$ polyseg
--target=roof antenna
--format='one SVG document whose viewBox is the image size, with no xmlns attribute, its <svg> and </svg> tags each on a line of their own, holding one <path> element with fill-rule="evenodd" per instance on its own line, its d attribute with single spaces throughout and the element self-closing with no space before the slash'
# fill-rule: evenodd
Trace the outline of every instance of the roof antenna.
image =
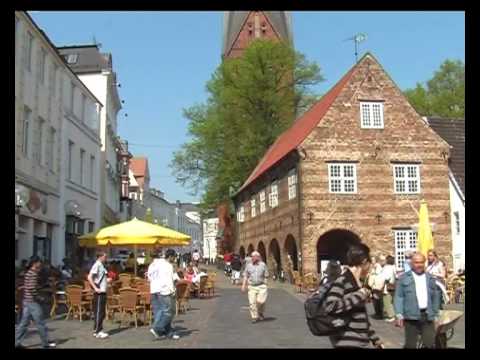
<svg viewBox="0 0 480 360">
<path fill-rule="evenodd" d="M 92 40 L 93 44 L 95 45 L 100 49 L 102 46 L 102 44 L 97 42 L 95 35 L 93 35 Z"/>
<path fill-rule="evenodd" d="M 345 41 L 354 41 L 355 47 L 355 54 L 356 64 L 358 61 L 358 45 L 359 43 L 364 41 L 367 39 L 367 35 L 362 33 L 358 33 L 352 37 L 344 40 Z"/>
</svg>

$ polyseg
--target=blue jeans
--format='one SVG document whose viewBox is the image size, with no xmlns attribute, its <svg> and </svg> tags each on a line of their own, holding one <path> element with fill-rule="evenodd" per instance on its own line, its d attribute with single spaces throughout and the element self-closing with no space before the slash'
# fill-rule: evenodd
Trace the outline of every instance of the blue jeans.
<svg viewBox="0 0 480 360">
<path fill-rule="evenodd" d="M 40 304 L 33 302 L 24 302 L 23 305 L 22 317 L 19 325 L 16 332 L 15 346 L 21 345 L 21 341 L 22 342 L 27 332 L 30 321 L 32 317 L 38 329 L 42 344 L 43 348 L 48 348 L 49 341 L 48 340 L 47 328 L 45 323 L 42 309 Z"/>
<path fill-rule="evenodd" d="M 175 297 L 172 295 L 161 295 L 158 293 L 152 294 L 151 301 L 154 319 L 153 325 L 152 327 L 158 335 L 173 336 L 173 331 L 171 325 L 173 319 L 174 311 L 174 307 Z"/>
</svg>

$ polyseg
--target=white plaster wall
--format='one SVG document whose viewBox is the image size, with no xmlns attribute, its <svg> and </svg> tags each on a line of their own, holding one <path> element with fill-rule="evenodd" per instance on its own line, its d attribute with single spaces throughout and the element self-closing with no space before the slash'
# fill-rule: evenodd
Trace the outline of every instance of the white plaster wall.
<svg viewBox="0 0 480 360">
<path fill-rule="evenodd" d="M 465 269 L 465 207 L 463 202 L 452 181 L 450 181 L 450 196 L 451 212 L 450 216 L 451 220 L 452 238 L 452 252 L 454 268 L 455 272 L 461 269 Z M 460 225 L 460 234 L 457 233 L 457 228 L 454 213 L 459 211 Z"/>
</svg>

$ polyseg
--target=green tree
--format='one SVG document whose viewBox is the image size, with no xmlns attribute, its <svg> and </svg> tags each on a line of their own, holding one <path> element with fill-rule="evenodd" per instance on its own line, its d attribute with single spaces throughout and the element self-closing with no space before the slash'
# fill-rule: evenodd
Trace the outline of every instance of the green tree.
<svg viewBox="0 0 480 360">
<path fill-rule="evenodd" d="M 436 116 L 454 118 L 464 118 L 465 104 L 465 68 L 463 63 L 459 60 L 446 60 L 435 73 L 433 78 L 427 81 L 426 86 L 418 83 L 414 89 L 409 89 L 404 92 L 410 102 L 419 114 L 426 116 Z"/>
<path fill-rule="evenodd" d="M 284 130 L 291 126 L 296 114 L 303 112 L 311 103 L 312 94 L 308 87 L 323 80 L 318 65 L 307 61 L 305 57 L 284 43 L 264 40 L 258 40 L 251 43 L 242 56 L 238 58 L 225 60 L 216 70 L 207 84 L 206 89 L 209 96 L 205 103 L 196 105 L 184 110 L 184 115 L 189 122 L 188 130 L 190 141 L 182 145 L 181 149 L 175 152 L 171 167 L 178 182 L 191 188 L 193 194 L 203 193 L 202 203 L 203 209 L 213 208 L 218 204 L 229 199 L 231 194 L 238 189 L 268 148 Z"/>
</svg>

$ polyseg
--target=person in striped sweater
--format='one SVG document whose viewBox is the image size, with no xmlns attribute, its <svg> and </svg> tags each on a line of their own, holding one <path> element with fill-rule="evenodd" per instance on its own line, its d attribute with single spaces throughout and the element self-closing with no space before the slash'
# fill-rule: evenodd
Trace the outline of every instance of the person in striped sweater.
<svg viewBox="0 0 480 360">
<path fill-rule="evenodd" d="M 336 316 L 344 321 L 345 326 L 335 334 L 329 337 L 333 347 L 338 348 L 383 348 L 383 344 L 372 328 L 367 313 L 366 304 L 369 300 L 371 295 L 370 291 L 362 285 L 361 279 L 366 278 L 371 264 L 369 247 L 361 243 L 352 245 L 348 251 L 346 257 L 346 264 L 341 274 L 335 281 L 325 300 L 324 306 L 327 313 Z"/>
<path fill-rule="evenodd" d="M 15 345 L 16 348 L 23 348 L 25 347 L 21 344 L 27 332 L 30 320 L 33 319 L 38 329 L 43 348 L 52 348 L 57 347 L 55 343 L 48 340 L 48 334 L 41 305 L 41 304 L 37 302 L 36 297 L 38 295 L 39 281 L 39 277 L 38 275 L 42 265 L 41 259 L 37 256 L 32 256 L 29 263 L 27 271 L 24 278 L 23 307 L 22 318 L 16 332 Z"/>
</svg>

